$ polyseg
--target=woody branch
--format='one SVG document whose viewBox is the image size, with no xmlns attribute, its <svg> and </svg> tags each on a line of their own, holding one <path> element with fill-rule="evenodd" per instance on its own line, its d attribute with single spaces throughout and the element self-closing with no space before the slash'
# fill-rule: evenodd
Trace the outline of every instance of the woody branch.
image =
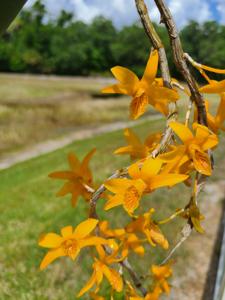
<svg viewBox="0 0 225 300">
<path fill-rule="evenodd" d="M 165 25 L 167 29 L 170 40 L 171 45 L 173 54 L 174 62 L 178 70 L 179 70 L 187 84 L 190 90 L 191 96 L 191 100 L 196 104 L 198 111 L 198 122 L 203 125 L 207 126 L 207 120 L 204 100 L 201 94 L 198 89 L 198 85 L 194 77 L 191 73 L 188 67 L 186 62 L 184 53 L 178 32 L 177 28 L 172 15 L 169 9 L 164 0 L 154 0 L 160 12 L 162 21 Z"/>
<path fill-rule="evenodd" d="M 164 46 L 159 36 L 156 31 L 148 13 L 148 10 L 144 0 L 135 0 L 137 10 L 146 33 L 150 41 L 155 49 L 158 50 L 159 56 L 159 62 L 162 75 L 163 81 L 165 87 L 172 88 L 170 71 L 169 69 L 168 62 Z M 173 134 L 172 130 L 168 125 L 171 120 L 175 120 L 177 117 L 177 111 L 176 104 L 171 104 L 170 108 L 170 112 L 167 121 L 167 125 L 161 141 L 158 147 L 152 152 L 152 156 L 155 157 L 164 150 L 171 140 Z"/>
</svg>

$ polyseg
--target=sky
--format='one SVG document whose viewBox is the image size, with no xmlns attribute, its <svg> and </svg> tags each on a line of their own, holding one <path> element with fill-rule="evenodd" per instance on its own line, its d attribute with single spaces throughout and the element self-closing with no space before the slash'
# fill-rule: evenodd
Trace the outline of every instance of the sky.
<svg viewBox="0 0 225 300">
<path fill-rule="evenodd" d="M 73 12 L 77 19 L 82 20 L 89 23 L 95 16 L 102 15 L 112 20 L 115 25 L 119 28 L 133 23 L 139 19 L 136 10 L 134 0 L 56 0 L 43 0 L 51 17 L 55 18 L 62 9 Z M 225 0 L 166 0 L 172 12 L 178 27 L 181 28 L 187 24 L 189 20 L 195 20 L 201 23 L 208 20 L 216 20 L 220 23 L 225 24 Z M 155 6 L 153 0 L 146 0 L 146 1 L 152 20 L 159 22 L 159 15 Z M 36 0 L 28 0 L 26 7 L 31 6 Z"/>
</svg>

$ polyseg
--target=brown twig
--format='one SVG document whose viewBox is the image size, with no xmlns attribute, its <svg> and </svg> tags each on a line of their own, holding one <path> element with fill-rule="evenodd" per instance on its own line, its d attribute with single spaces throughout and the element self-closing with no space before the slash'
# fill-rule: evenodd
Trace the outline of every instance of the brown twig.
<svg viewBox="0 0 225 300">
<path fill-rule="evenodd" d="M 124 260 L 120 263 L 128 272 L 136 288 L 139 289 L 143 296 L 146 296 L 147 292 L 147 291 L 143 286 L 141 278 L 137 274 L 133 269 L 131 265 L 128 260 L 129 259 L 126 259 Z"/>
<path fill-rule="evenodd" d="M 162 73 L 162 77 L 164 82 L 164 86 L 169 87 L 167 88 L 172 88 L 171 83 L 171 78 L 166 55 L 165 49 L 162 42 L 155 29 L 148 13 L 148 10 L 144 0 L 135 0 L 136 6 L 142 23 L 146 33 L 150 40 L 154 48 L 158 50 L 159 55 L 160 67 Z"/>
<path fill-rule="evenodd" d="M 173 55 L 174 61 L 177 68 L 180 72 L 187 83 L 191 93 L 191 100 L 196 104 L 198 112 L 198 122 L 203 125 L 207 126 L 207 120 L 204 100 L 203 97 L 199 91 L 197 83 L 195 79 L 191 73 L 186 63 L 182 46 L 176 25 L 173 18 L 171 13 L 164 0 L 154 0 L 160 12 L 162 21 L 165 25 L 167 29 L 169 36 L 171 44 Z"/>
<path fill-rule="evenodd" d="M 172 88 L 171 77 L 169 69 L 168 62 L 166 54 L 165 49 L 161 40 L 155 29 L 148 13 L 148 10 L 144 0 L 135 0 L 136 6 L 142 23 L 146 33 L 148 37 L 154 48 L 158 50 L 159 56 L 159 60 L 160 68 L 162 75 L 164 86 L 168 88 Z M 164 151 L 171 140 L 172 139 L 173 133 L 169 126 L 169 122 L 177 119 L 177 108 L 175 104 L 171 102 L 170 107 L 170 112 L 167 118 L 167 125 L 164 133 L 159 145 L 152 153 L 152 157 L 156 157 L 160 153 Z"/>
</svg>

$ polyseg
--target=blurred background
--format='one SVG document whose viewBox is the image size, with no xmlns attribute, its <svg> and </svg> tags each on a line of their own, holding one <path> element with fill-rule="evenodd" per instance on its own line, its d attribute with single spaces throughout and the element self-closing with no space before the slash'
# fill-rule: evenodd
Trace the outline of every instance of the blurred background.
<svg viewBox="0 0 225 300">
<path fill-rule="evenodd" d="M 114 81 L 109 69 L 116 65 L 122 65 L 131 69 L 141 77 L 147 61 L 151 46 L 139 21 L 133 0 L 113 0 L 109 1 L 95 0 L 42 0 L 35 1 L 29 0 L 24 8 L 0 39 L 0 169 L 5 169 L 0 172 L 0 210 L 2 223 L 0 227 L 1 242 L 0 247 L 0 299 L 44 300 L 51 299 L 74 299 L 74 295 L 84 283 L 90 273 L 82 270 L 90 270 L 90 262 L 81 256 L 78 262 L 74 264 L 65 259 L 55 263 L 44 272 L 40 273 L 37 269 L 44 252 L 36 246 L 40 232 L 53 231 L 70 224 L 75 225 L 86 217 L 87 209 L 81 200 L 77 209 L 71 209 L 68 196 L 61 199 L 54 196 L 62 183 L 47 179 L 47 174 L 55 170 L 67 169 L 66 155 L 70 152 L 76 152 L 81 159 L 93 146 L 98 149 L 92 164 L 97 185 L 115 169 L 129 163 L 127 158 L 115 158 L 112 153 L 118 147 L 125 144 L 122 130 L 116 130 L 133 124 L 127 123 L 129 116 L 129 97 L 101 95 L 100 89 Z M 219 243 L 216 243 L 222 212 L 222 200 L 224 196 L 224 180 L 222 179 L 225 162 L 224 158 L 225 138 L 221 135 L 221 145 L 215 156 L 216 163 L 215 174 L 202 198 L 204 202 L 202 209 L 207 218 L 205 222 L 206 234 L 202 237 L 194 234 L 176 256 L 176 264 L 173 284 L 174 290 L 171 299 L 205 300 L 210 299 L 210 292 L 213 288 L 216 267 L 211 268 L 212 256 L 218 258 Z M 168 2 L 177 23 L 185 50 L 198 62 L 215 67 L 225 69 L 225 0 L 191 0 L 187 1 L 171 0 Z M 160 190 L 151 197 L 151 205 L 158 210 L 163 204 L 164 209 L 155 218 L 166 217 L 178 207 L 186 204 L 190 191 L 182 185 L 171 191 Z M 134 130 L 144 138 L 150 133 L 163 129 L 165 121 L 150 108 L 142 121 L 135 126 Z M 159 24 L 159 16 L 153 2 L 149 0 L 147 3 L 156 28 L 164 43 L 168 57 L 172 75 L 178 79 L 182 80 L 174 67 L 169 42 L 165 28 Z M 172 246 L 182 226 L 182 222 L 165 227 L 165 233 L 169 238 Z M 125 220 L 120 211 L 116 209 L 109 213 L 115 227 Z M 208 97 L 211 112 L 215 114 L 220 98 L 213 95 Z M 163 250 L 155 257 L 150 252 L 146 259 L 159 263 L 166 254 Z M 182 117 L 188 103 L 183 94 L 180 108 Z M 205 83 L 198 73 L 193 70 L 200 83 Z M 213 74 L 212 77 L 219 80 L 224 78 Z M 122 295 L 117 295 L 115 299 L 124 299 Z M 106 300 L 108 290 L 106 285 L 105 290 Z M 103 130 L 108 132 L 100 135 Z M 214 273 L 208 271 L 213 269 Z"/>
<path fill-rule="evenodd" d="M 61 135 L 81 126 L 92 125 L 126 119 L 128 115 L 126 112 L 127 104 L 125 100 L 117 101 L 118 109 L 114 105 L 114 97 L 108 97 L 108 101 L 102 101 L 103 97 L 100 92 L 100 88 L 110 83 L 110 68 L 118 64 L 130 68 L 140 76 L 144 69 L 151 46 L 139 22 L 133 1 L 111 1 L 102 5 L 100 1 L 62 1 L 37 1 L 28 1 L 25 7 L 0 40 L 0 137 L 2 141 L 0 148 L 1 154 L 44 139 Z M 225 30 L 223 12 L 224 2 L 195 1 L 180 5 L 178 1 L 169 1 L 173 13 L 179 27 L 184 49 L 198 62 L 217 67 L 225 66 Z M 172 62 L 172 56 L 165 27 L 154 24 L 166 47 L 172 75 L 180 80 L 180 76 Z M 155 6 L 149 1 L 150 12 L 154 21 L 158 23 L 158 15 Z M 101 111 L 95 110 L 99 106 L 103 107 Z M 201 80 L 200 74 L 195 75 Z M 32 127 L 28 126 L 32 120 Z"/>
</svg>

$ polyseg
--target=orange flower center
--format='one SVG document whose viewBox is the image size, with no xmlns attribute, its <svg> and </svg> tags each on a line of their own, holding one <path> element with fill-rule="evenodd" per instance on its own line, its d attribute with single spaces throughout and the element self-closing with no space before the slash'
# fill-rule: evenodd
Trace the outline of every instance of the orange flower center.
<svg viewBox="0 0 225 300">
<path fill-rule="evenodd" d="M 203 169 L 205 169 L 209 168 L 209 161 L 208 156 L 205 155 L 198 151 L 196 151 L 196 159 L 199 160 L 200 164 L 202 165 Z"/>
<path fill-rule="evenodd" d="M 78 248 L 78 244 L 76 240 L 74 239 L 68 239 L 70 240 L 66 240 L 63 244 L 63 248 L 66 255 L 71 256 L 77 252 Z"/>
<path fill-rule="evenodd" d="M 124 205 L 125 209 L 129 212 L 132 212 L 138 207 L 139 201 L 140 196 L 138 191 L 135 186 L 130 186 L 126 191 L 124 195 Z"/>
</svg>

